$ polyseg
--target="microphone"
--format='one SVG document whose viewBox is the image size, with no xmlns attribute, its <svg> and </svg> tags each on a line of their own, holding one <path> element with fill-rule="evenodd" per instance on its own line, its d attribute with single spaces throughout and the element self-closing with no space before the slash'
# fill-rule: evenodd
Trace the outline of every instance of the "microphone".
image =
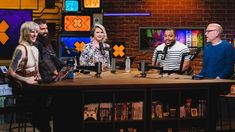
<svg viewBox="0 0 235 132">
<path fill-rule="evenodd" d="M 113 50 L 109 47 L 104 47 L 104 50 L 109 51 Z"/>
<path fill-rule="evenodd" d="M 143 60 L 141 60 L 141 76 L 144 77 L 146 76 L 145 69 L 146 71 L 145 66 L 145 61 Z"/>
<path fill-rule="evenodd" d="M 65 53 L 69 55 L 71 54 L 70 50 L 65 43 L 61 42 L 61 44 L 64 48 Z"/>
<path fill-rule="evenodd" d="M 105 55 L 105 51 L 103 50 L 105 50 L 103 46 L 103 43 L 101 41 L 99 44 L 99 48 L 102 55 Z"/>
<path fill-rule="evenodd" d="M 166 44 L 165 46 L 162 53 L 164 55 L 160 58 L 163 60 L 165 60 L 166 55 L 168 52 L 168 46 Z"/>
</svg>

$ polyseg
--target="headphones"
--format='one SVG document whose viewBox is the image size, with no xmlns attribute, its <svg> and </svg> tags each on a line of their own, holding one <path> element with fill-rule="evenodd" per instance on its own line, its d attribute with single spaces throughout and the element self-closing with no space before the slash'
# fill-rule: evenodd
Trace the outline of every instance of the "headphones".
<svg viewBox="0 0 235 132">
<path fill-rule="evenodd" d="M 93 37 L 94 37 L 94 31 L 92 29 L 90 32 L 90 36 Z"/>
<path fill-rule="evenodd" d="M 90 32 L 90 36 L 93 37 L 94 37 L 94 33 L 96 28 L 98 27 L 96 26 L 94 26 L 91 30 Z"/>
</svg>

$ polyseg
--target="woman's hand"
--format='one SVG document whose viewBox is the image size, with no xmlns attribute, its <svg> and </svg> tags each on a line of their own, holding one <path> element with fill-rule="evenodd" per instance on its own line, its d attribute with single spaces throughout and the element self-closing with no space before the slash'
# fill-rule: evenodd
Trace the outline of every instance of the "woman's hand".
<svg viewBox="0 0 235 132">
<path fill-rule="evenodd" d="M 27 77 L 25 81 L 27 84 L 34 84 L 38 83 L 37 78 L 33 76 L 31 77 Z"/>
<path fill-rule="evenodd" d="M 36 81 L 38 81 L 42 79 L 40 75 L 41 74 L 37 74 L 35 78 L 36 78 Z"/>
<path fill-rule="evenodd" d="M 106 71 L 110 70 L 107 65 L 102 65 L 102 71 Z"/>
</svg>

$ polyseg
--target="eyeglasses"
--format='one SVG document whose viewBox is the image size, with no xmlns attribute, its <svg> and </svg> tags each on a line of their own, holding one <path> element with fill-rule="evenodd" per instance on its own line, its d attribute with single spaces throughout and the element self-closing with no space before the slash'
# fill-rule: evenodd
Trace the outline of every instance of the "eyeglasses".
<svg viewBox="0 0 235 132">
<path fill-rule="evenodd" d="M 218 30 L 206 30 L 205 32 L 210 33 L 208 32 L 216 31 Z"/>
</svg>

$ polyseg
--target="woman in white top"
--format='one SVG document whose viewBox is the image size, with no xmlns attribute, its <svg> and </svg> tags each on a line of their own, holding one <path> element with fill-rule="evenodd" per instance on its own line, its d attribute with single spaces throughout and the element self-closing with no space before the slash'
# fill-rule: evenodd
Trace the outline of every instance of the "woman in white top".
<svg viewBox="0 0 235 132">
<path fill-rule="evenodd" d="M 50 117 L 50 116 L 48 108 L 46 107 L 48 103 L 47 102 L 47 95 L 45 94 L 40 94 L 40 92 L 31 92 L 30 87 L 31 86 L 26 84 L 34 84 L 39 82 L 37 81 L 41 79 L 39 72 L 38 64 L 39 62 L 39 53 L 38 49 L 34 45 L 37 38 L 39 29 L 39 25 L 34 22 L 29 21 L 31 22 L 26 22 L 22 24 L 20 31 L 19 45 L 15 49 L 9 69 L 8 74 L 24 83 L 22 83 L 22 89 L 20 90 L 22 94 L 21 98 L 17 98 L 16 103 L 19 104 L 24 105 L 26 98 L 27 102 L 28 103 L 32 105 L 27 107 L 31 107 L 32 111 L 32 115 L 31 124 L 35 127 L 41 132 L 51 132 L 50 123 L 49 125 Z"/>
<path fill-rule="evenodd" d="M 35 23 L 30 21 L 31 22 L 26 22 L 22 24 L 20 31 L 19 45 L 16 48 L 13 55 L 12 60 L 10 64 L 8 73 L 14 78 L 15 78 L 19 80 L 28 84 L 32 84 L 37 83 L 37 82 L 40 78 L 40 76 L 38 68 L 38 60 L 39 54 L 38 49 L 34 46 L 34 42 L 35 42 L 38 35 L 39 28 L 38 24 Z"/>
</svg>

